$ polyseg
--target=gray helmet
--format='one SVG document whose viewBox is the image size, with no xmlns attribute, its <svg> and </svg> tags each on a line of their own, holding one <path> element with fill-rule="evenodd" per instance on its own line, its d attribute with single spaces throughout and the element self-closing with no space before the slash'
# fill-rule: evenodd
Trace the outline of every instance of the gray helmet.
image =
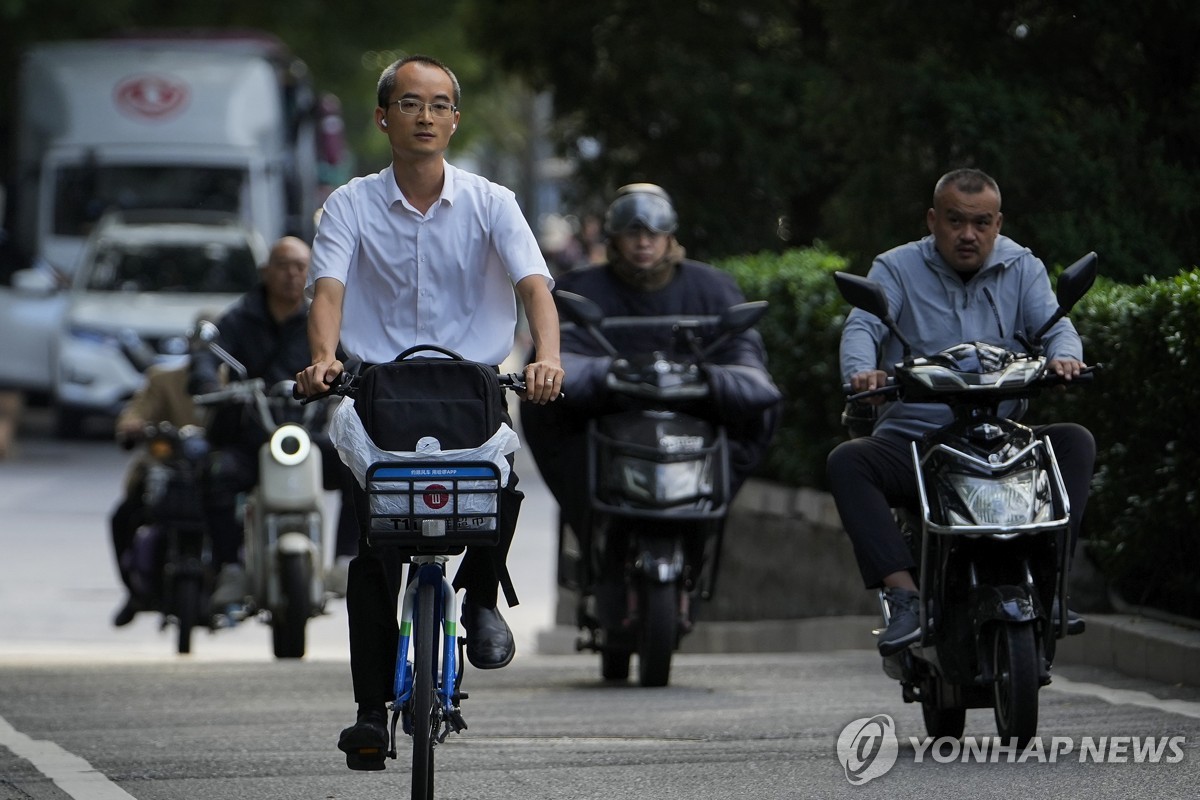
<svg viewBox="0 0 1200 800">
<path fill-rule="evenodd" d="M 618 190 L 616 198 L 607 209 L 604 220 L 604 232 L 610 236 L 626 232 L 636 227 L 643 227 L 655 233 L 670 234 L 676 230 L 678 223 L 677 216 L 669 196 L 661 187 L 650 183 L 636 183 L 623 186 Z"/>
</svg>

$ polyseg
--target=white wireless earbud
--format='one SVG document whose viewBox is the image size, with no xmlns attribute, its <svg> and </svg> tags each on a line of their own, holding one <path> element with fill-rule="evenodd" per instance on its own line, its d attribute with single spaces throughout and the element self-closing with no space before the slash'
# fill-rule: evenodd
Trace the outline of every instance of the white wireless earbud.
<svg viewBox="0 0 1200 800">
<path fill-rule="evenodd" d="M 452 125 L 452 130 L 456 130 L 457 128 L 457 124 L 455 123 L 453 124 Z"/>
<path fill-rule="evenodd" d="M 385 128 L 389 125 L 386 119 L 381 119 L 381 125 L 384 129 Z"/>
</svg>

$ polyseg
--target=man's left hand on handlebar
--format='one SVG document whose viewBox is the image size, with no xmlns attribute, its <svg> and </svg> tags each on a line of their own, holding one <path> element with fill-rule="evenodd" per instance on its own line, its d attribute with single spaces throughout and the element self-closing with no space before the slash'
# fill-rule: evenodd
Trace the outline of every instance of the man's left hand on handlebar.
<svg viewBox="0 0 1200 800">
<path fill-rule="evenodd" d="M 560 365 L 556 362 L 546 361 L 537 361 L 526 365 L 524 372 L 526 387 L 525 400 L 542 405 L 557 399 L 561 391 L 564 372 Z"/>
</svg>

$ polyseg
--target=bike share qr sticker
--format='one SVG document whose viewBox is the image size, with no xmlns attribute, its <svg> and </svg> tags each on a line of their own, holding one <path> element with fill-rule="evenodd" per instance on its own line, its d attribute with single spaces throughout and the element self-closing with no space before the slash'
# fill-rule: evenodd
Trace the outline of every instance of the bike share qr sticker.
<svg viewBox="0 0 1200 800">
<path fill-rule="evenodd" d="M 887 773 L 895 764 L 899 752 L 894 720 L 887 714 L 878 714 L 872 717 L 857 719 L 845 726 L 837 740 L 837 752 L 849 783 L 856 786 L 862 785 Z"/>
</svg>

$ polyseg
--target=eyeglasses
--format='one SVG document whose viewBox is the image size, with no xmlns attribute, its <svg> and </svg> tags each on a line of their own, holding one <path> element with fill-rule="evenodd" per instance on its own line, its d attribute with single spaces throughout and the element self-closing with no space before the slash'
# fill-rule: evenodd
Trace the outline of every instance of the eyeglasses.
<svg viewBox="0 0 1200 800">
<path fill-rule="evenodd" d="M 387 105 L 397 105 L 401 113 L 414 116 L 420 115 L 426 106 L 433 117 L 443 119 L 451 117 L 456 110 L 456 105 L 443 101 L 436 101 L 427 103 L 411 98 L 403 98 L 392 102 Z"/>
</svg>

